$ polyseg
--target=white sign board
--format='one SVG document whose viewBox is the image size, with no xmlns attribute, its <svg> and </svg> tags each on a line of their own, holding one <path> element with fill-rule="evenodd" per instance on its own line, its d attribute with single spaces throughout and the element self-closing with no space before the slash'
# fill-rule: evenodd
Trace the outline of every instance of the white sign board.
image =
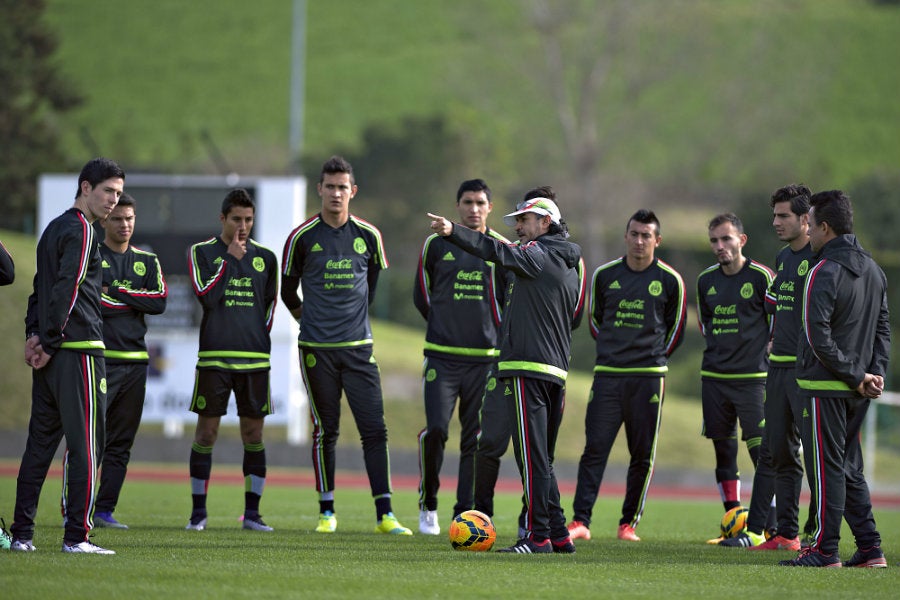
<svg viewBox="0 0 900 600">
<path fill-rule="evenodd" d="M 187 274 L 189 246 L 221 233 L 219 217 L 222 202 L 228 190 L 238 187 L 247 188 L 256 203 L 255 223 L 250 237 L 274 252 L 280 264 L 283 246 L 291 230 L 305 219 L 306 182 L 304 178 L 271 177 L 126 175 L 125 191 L 135 197 L 137 214 L 133 245 L 158 253 L 169 289 L 166 313 L 148 317 L 147 342 L 151 357 L 142 422 L 163 423 L 168 434 L 181 435 L 185 423 L 192 426 L 196 419 L 190 408 L 198 346 L 200 310 Z M 299 444 L 308 440 L 308 405 L 299 367 L 297 341 L 298 325 L 279 299 L 271 333 L 271 392 L 275 413 L 266 419 L 269 424 L 287 425 L 289 442 Z M 42 231 L 50 221 L 73 205 L 79 174 L 45 174 L 39 178 L 38 213 L 38 231 Z M 232 401 L 222 424 L 238 424 L 236 409 Z"/>
</svg>

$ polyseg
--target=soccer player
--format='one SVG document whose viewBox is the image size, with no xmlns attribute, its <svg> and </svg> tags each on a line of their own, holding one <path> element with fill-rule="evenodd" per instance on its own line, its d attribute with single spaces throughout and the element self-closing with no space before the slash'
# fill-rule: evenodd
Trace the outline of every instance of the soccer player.
<svg viewBox="0 0 900 600">
<path fill-rule="evenodd" d="M 473 502 L 474 456 L 478 441 L 480 408 L 491 368 L 499 354 L 497 349 L 502 307 L 506 284 L 505 271 L 466 252 L 433 233 L 424 242 L 415 279 L 413 302 L 428 324 L 424 349 L 423 385 L 426 426 L 418 435 L 420 481 L 419 486 L 419 532 L 436 536 L 441 531 L 437 515 L 439 480 L 450 420 L 459 397 L 460 445 L 459 470 L 453 517 L 470 508 Z M 463 181 L 457 191 L 457 208 L 460 224 L 504 242 L 508 240 L 488 227 L 487 218 L 492 209 L 491 190 L 482 179 Z"/>
<path fill-rule="evenodd" d="M 106 234 L 100 248 L 103 271 L 103 281 L 101 305 L 107 374 L 106 438 L 94 515 L 95 526 L 127 529 L 126 525 L 117 521 L 113 516 L 126 475 L 131 450 L 140 422 L 143 408 L 149 358 L 144 337 L 147 330 L 145 315 L 164 313 L 168 291 L 165 279 L 156 255 L 132 246 L 130 241 L 134 231 L 136 202 L 129 194 L 123 193 L 116 208 L 100 224 Z"/>
<path fill-rule="evenodd" d="M 469 228 L 457 225 L 441 216 L 430 214 L 432 230 L 469 253 L 507 269 L 512 279 L 511 290 L 504 312 L 498 368 L 498 383 L 507 399 L 513 431 L 513 442 L 528 507 L 525 523 L 528 535 L 502 551 L 523 554 L 556 552 L 573 553 L 575 549 L 567 530 L 553 467 L 555 446 L 564 407 L 564 387 L 568 369 L 572 330 L 577 326 L 582 316 L 585 286 L 583 264 L 580 247 L 567 240 L 568 232 L 550 187 L 529 190 L 515 212 L 504 217 L 504 223 L 516 229 L 519 245 L 506 244 Z"/>
<path fill-rule="evenodd" d="M 26 337 L 24 358 L 33 369 L 32 405 L 28 436 L 18 475 L 14 519 L 10 529 L 12 537 L 11 551 L 33 552 L 34 521 L 42 486 L 60 441 L 64 435 L 68 449 L 66 512 L 62 551 L 69 553 L 115 554 L 90 542 L 87 537 L 91 529 L 97 461 L 104 446 L 104 413 L 107 388 L 100 300 L 102 280 L 100 255 L 92 223 L 109 215 L 123 192 L 125 173 L 114 161 L 98 157 L 88 162 L 80 172 L 74 206 L 49 223 L 41 236 L 36 251 L 37 269 L 25 319 Z"/>
<path fill-rule="evenodd" d="M 885 275 L 853 234 L 853 215 L 851 201 L 840 189 L 815 194 L 810 198 L 809 227 L 810 244 L 818 262 L 808 273 L 802 295 L 802 327 L 797 354 L 796 375 L 801 394 L 809 400 L 809 417 L 802 421 L 812 446 L 804 453 L 809 483 L 816 501 L 816 527 L 811 545 L 792 560 L 780 561 L 780 565 L 807 567 L 851 567 L 878 568 L 887 566 L 872 510 L 869 489 L 864 475 L 859 433 L 871 400 L 882 395 L 890 351 L 890 327 Z M 848 522 L 858 550 L 843 564 L 838 554 L 842 519 Z"/>
<path fill-rule="evenodd" d="M 3 244 L 0 242 L 0 287 L 14 283 L 15 273 L 14 263 L 10 254 Z"/>
<path fill-rule="evenodd" d="M 640 541 L 635 531 L 644 509 L 653 471 L 663 403 L 668 359 L 683 340 L 686 317 L 686 294 L 682 276 L 654 254 L 662 240 L 659 221 L 654 212 L 643 209 L 637 211 L 627 222 L 624 239 L 626 247 L 625 255 L 600 267 L 594 272 L 590 305 L 590 331 L 596 342 L 597 353 L 593 384 L 585 417 L 585 447 L 579 463 L 572 522 L 567 526 L 572 539 L 590 539 L 591 518 L 610 452 L 620 427 L 624 424 L 631 459 L 628 470 L 626 492 L 617 533 L 619 540 Z"/>
<path fill-rule="evenodd" d="M 242 528 L 268 532 L 274 530 L 260 517 L 259 506 L 266 475 L 266 458 L 263 437 L 264 418 L 276 411 L 271 400 L 270 377 L 270 334 L 277 296 L 278 268 L 275 254 L 249 237 L 255 218 L 255 203 L 245 189 L 230 190 L 223 201 L 219 218 L 222 224 L 221 234 L 191 247 L 189 270 L 195 293 L 203 309 L 194 390 L 190 409 L 198 415 L 189 464 L 193 508 L 186 530 L 204 530 L 207 524 L 207 493 L 212 463 L 212 451 L 217 438 L 221 416 L 226 414 L 229 397 L 234 392 L 240 424 L 240 433 L 244 449 L 245 507 Z"/>
<path fill-rule="evenodd" d="M 378 275 L 388 264 L 380 231 L 373 225 L 351 214 L 348 207 L 358 190 L 350 163 L 338 156 L 333 156 L 323 165 L 316 189 L 322 201 L 321 211 L 290 232 L 284 247 L 282 270 L 282 300 L 300 324 L 299 346 L 301 366 L 309 400 L 313 430 L 312 454 L 320 511 L 316 532 L 333 534 L 337 526 L 334 495 L 335 447 L 338 438 L 342 391 L 346 396 L 360 435 L 367 472 L 376 510 L 376 534 L 412 535 L 411 530 L 401 525 L 392 512 L 389 459 L 380 374 L 373 353 L 373 342 L 367 309 L 374 299 Z M 296 293 L 301 285 L 302 299 Z"/>
<path fill-rule="evenodd" d="M 799 453 L 800 445 L 799 426 L 803 421 L 804 400 L 800 397 L 796 382 L 795 369 L 797 342 L 800 330 L 800 296 L 805 277 L 812 264 L 812 251 L 809 244 L 807 215 L 811 191 L 801 184 L 782 187 L 774 192 L 769 202 L 773 210 L 773 226 L 780 241 L 787 243 L 776 256 L 776 276 L 766 297 L 766 308 L 774 317 L 773 335 L 766 382 L 765 421 L 758 468 L 755 473 L 746 531 L 719 543 L 724 546 L 745 547 L 756 550 L 799 549 L 801 544 L 798 535 L 799 498 L 803 471 Z M 763 541 L 772 499 L 773 481 L 777 527 L 770 539 Z M 804 447 L 811 447 L 808 440 Z"/>
<path fill-rule="evenodd" d="M 766 313 L 765 296 L 775 275 L 768 267 L 743 255 L 743 248 L 747 241 L 741 220 L 731 212 L 713 217 L 708 226 L 710 246 L 717 259 L 717 263 L 701 272 L 697 281 L 697 305 L 700 328 L 706 342 L 701 369 L 703 425 L 703 434 L 712 441 L 716 458 L 715 476 L 725 510 L 740 506 L 740 482 L 737 464 L 738 443 L 736 426 L 739 419 L 743 438 L 755 468 L 758 464 L 763 425 L 767 361 L 766 354 L 771 334 L 772 318 Z M 720 543 L 718 537 L 709 543 Z"/>
</svg>

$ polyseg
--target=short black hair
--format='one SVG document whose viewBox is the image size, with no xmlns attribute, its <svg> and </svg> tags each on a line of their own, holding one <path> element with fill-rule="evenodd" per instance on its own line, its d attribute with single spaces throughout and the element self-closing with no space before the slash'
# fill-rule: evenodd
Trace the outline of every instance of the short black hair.
<svg viewBox="0 0 900 600">
<path fill-rule="evenodd" d="M 351 185 L 355 185 L 355 180 L 352 166 L 347 160 L 342 157 L 337 155 L 333 155 L 323 164 L 320 175 L 319 183 L 323 182 L 325 174 L 347 173 L 349 176 Z"/>
<path fill-rule="evenodd" d="M 771 195 L 770 206 L 774 208 L 776 203 L 785 202 L 790 202 L 791 211 L 796 215 L 800 216 L 808 213 L 810 206 L 810 198 L 812 194 L 809 188 L 803 184 L 791 184 L 780 188 Z"/>
<path fill-rule="evenodd" d="M 460 185 L 457 192 L 456 199 L 458 204 L 464 192 L 484 192 L 487 198 L 488 202 L 491 202 L 491 191 L 487 183 L 483 179 L 477 178 L 476 179 L 464 180 Z"/>
<path fill-rule="evenodd" d="M 123 192 L 118 201 L 117 207 L 124 206 L 130 206 L 134 209 L 136 209 L 136 202 L 134 198 L 129 194 L 127 192 Z"/>
<path fill-rule="evenodd" d="M 810 198 L 811 207 L 815 209 L 813 216 L 816 224 L 827 223 L 836 235 L 853 234 L 853 212 L 850 198 L 842 190 L 831 190 L 817 193 Z"/>
<path fill-rule="evenodd" d="M 658 237 L 661 233 L 661 226 L 658 218 L 652 210 L 644 209 L 640 209 L 631 216 L 626 224 L 626 234 L 632 221 L 644 224 L 654 224 L 656 227 L 656 233 Z"/>
<path fill-rule="evenodd" d="M 125 172 L 118 164 L 110 159 L 102 157 L 98 157 L 89 161 L 83 167 L 79 176 L 75 198 L 77 199 L 81 194 L 81 184 L 86 181 L 93 187 L 106 180 L 112 178 L 118 178 L 125 179 Z"/>
<path fill-rule="evenodd" d="M 227 217 L 227 216 L 232 208 L 237 206 L 242 207 L 249 207 L 253 209 L 255 215 L 255 203 L 247 190 L 242 188 L 235 188 L 228 192 L 222 203 L 221 214 Z"/>
<path fill-rule="evenodd" d="M 546 198 L 552 200 L 556 203 L 556 194 L 551 186 L 538 186 L 540 187 L 533 188 L 524 194 L 523 202 L 536 198 Z"/>
</svg>

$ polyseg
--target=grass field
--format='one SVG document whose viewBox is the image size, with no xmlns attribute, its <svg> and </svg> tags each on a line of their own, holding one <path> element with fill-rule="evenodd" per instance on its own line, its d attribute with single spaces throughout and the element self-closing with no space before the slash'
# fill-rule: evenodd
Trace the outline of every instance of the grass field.
<svg viewBox="0 0 900 600">
<path fill-rule="evenodd" d="M 793 556 L 788 552 L 752 552 L 707 546 L 703 541 L 714 534 L 721 508 L 718 503 L 659 499 L 652 496 L 639 532 L 644 541 L 635 544 L 616 541 L 614 531 L 620 498 L 601 500 L 597 505 L 593 540 L 578 540 L 576 555 L 530 556 L 453 552 L 444 535 L 395 538 L 370 533 L 374 524 L 373 505 L 366 490 L 338 487 L 337 498 L 338 532 L 331 536 L 314 533 L 317 509 L 313 487 L 268 485 L 261 508 L 267 522 L 277 529 L 272 535 L 240 530 L 238 520 L 242 510 L 242 486 L 217 482 L 215 477 L 228 469 L 214 469 L 209 500 L 209 530 L 191 533 L 183 529 L 191 507 L 187 483 L 128 481 L 116 515 L 132 527 L 127 531 L 97 529 L 92 541 L 118 551 L 116 556 L 73 557 L 59 552 L 61 534 L 56 481 L 51 478 L 45 488 L 37 520 L 34 554 L 0 553 L 0 573 L 5 595 L 26 598 L 86 598 L 127 597 L 131 600 L 166 597 L 217 598 L 271 598 L 304 597 L 330 598 L 467 597 L 517 598 L 547 595 L 566 597 L 656 598 L 743 597 L 895 598 L 899 570 L 896 565 L 900 550 L 900 511 L 878 511 L 876 515 L 891 568 L 878 570 L 789 569 L 777 566 L 777 560 Z M 514 542 L 519 495 L 499 494 L 497 510 L 498 545 Z M 415 492 L 408 489 L 395 492 L 394 507 L 399 520 L 416 530 Z M 13 477 L 0 478 L 0 508 L 10 511 L 16 485 Z M 846 559 L 853 553 L 852 537 L 844 531 L 841 552 Z"/>
</svg>

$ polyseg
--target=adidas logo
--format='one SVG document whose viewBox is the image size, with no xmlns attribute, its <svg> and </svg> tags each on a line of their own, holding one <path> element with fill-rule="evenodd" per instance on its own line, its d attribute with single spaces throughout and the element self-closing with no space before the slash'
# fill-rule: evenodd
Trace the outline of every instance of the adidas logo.
<svg viewBox="0 0 900 600">
<path fill-rule="evenodd" d="M 215 264 L 220 264 L 223 262 L 223 258 L 222 257 L 218 257 L 212 262 Z"/>
<path fill-rule="evenodd" d="M 649 403 L 654 404 L 659 404 L 660 400 L 658 395 L 656 394 L 655 394 L 650 398 Z"/>
<path fill-rule="evenodd" d="M 711 286 L 708 290 L 706 295 L 708 296 L 717 294 L 717 292 L 714 286 Z"/>
<path fill-rule="evenodd" d="M 110 264 L 104 259 L 102 262 L 102 268 L 110 268 Z"/>
<path fill-rule="evenodd" d="M 616 280 L 612 283 L 611 283 L 608 289 L 614 290 L 621 289 L 621 286 L 617 280 Z"/>
<path fill-rule="evenodd" d="M 504 395 L 507 396 L 512 395 L 512 392 L 510 387 L 508 386 L 506 386 L 504 391 Z"/>
<path fill-rule="evenodd" d="M 780 263 L 777 270 L 779 271 L 783 271 L 784 265 L 783 263 Z"/>
<path fill-rule="evenodd" d="M 805 408 L 804 408 L 802 413 L 802 417 L 804 418 L 808 418 L 809 416 L 808 410 Z"/>
<path fill-rule="evenodd" d="M 442 260 L 447 261 L 455 261 L 455 258 L 451 251 L 449 251 L 443 256 Z"/>
<path fill-rule="evenodd" d="M 312 247 L 310 250 L 312 252 L 319 252 L 323 251 L 323 249 L 317 241 Z"/>
</svg>

